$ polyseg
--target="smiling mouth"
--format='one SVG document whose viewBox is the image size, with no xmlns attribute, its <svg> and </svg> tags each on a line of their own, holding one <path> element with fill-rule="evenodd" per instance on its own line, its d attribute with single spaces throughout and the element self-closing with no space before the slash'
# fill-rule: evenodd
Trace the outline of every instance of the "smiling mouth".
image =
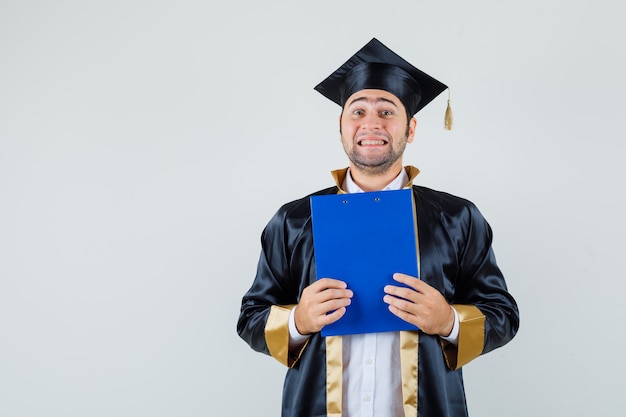
<svg viewBox="0 0 626 417">
<path fill-rule="evenodd" d="M 389 142 L 383 139 L 374 139 L 370 138 L 368 139 L 363 139 L 357 142 L 359 145 L 364 146 L 376 146 L 385 145 Z"/>
</svg>

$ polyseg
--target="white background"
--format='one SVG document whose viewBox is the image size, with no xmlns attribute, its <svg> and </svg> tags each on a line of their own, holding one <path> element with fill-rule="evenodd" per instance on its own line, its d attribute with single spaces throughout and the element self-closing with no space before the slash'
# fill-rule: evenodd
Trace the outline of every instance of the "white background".
<svg viewBox="0 0 626 417">
<path fill-rule="evenodd" d="M 404 161 L 423 170 L 416 183 L 463 196 L 475 202 L 494 228 L 496 256 L 521 309 L 521 331 L 510 344 L 464 367 L 470 412 L 476 416 L 623 416 L 624 335 L 623 278 L 626 203 L 623 170 L 626 81 L 625 28 L 618 1 L 543 0 L 509 1 L 223 1 L 54 1 L 0 0 L 0 415 L 4 417 L 278 416 L 284 368 L 273 359 L 252 351 L 235 333 L 240 301 L 254 277 L 262 228 L 281 204 L 333 184 L 328 171 L 347 165 L 338 137 L 339 108 L 312 88 L 373 37 L 451 87 L 456 126 L 452 132 L 442 130 L 446 93 L 420 112 L 416 142 L 408 146 Z"/>
</svg>

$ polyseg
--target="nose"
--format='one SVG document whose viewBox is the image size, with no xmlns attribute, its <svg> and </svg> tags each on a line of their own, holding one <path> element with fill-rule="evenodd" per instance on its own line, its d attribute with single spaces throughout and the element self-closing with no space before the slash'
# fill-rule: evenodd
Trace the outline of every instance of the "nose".
<svg viewBox="0 0 626 417">
<path fill-rule="evenodd" d="M 366 130 L 370 129 L 374 130 L 376 129 L 380 129 L 381 126 L 380 119 L 376 113 L 372 112 L 370 112 L 362 119 L 361 128 L 362 129 Z"/>
</svg>

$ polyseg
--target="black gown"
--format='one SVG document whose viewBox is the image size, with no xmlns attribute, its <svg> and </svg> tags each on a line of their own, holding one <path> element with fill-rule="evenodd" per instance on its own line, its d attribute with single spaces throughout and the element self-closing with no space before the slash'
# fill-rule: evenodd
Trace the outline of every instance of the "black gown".
<svg viewBox="0 0 626 417">
<path fill-rule="evenodd" d="M 458 346 L 451 345 L 439 338 L 419 331 L 401 331 L 402 384 L 405 415 L 425 417 L 447 417 L 468 416 L 461 367 L 478 356 L 505 344 L 513 338 L 519 326 L 519 314 L 516 302 L 509 293 L 503 276 L 497 265 L 491 245 L 492 233 L 491 228 L 473 203 L 462 198 L 409 183 L 415 199 L 421 279 L 441 292 L 458 313 L 460 321 Z M 291 308 L 298 303 L 302 290 L 316 280 L 309 196 L 283 205 L 269 222 L 262 234 L 262 248 L 256 276 L 249 290 L 243 298 L 236 332 L 255 350 L 270 355 L 288 367 L 283 390 L 282 417 L 341 416 L 341 392 L 334 388 L 341 379 L 341 336 L 323 338 L 319 333 L 312 335 L 300 352 L 288 352 L 288 319 Z M 343 192 L 336 186 L 312 194 L 317 195 Z M 338 185 L 342 184 L 346 169 L 333 172 Z M 411 181 L 419 171 L 413 167 L 405 167 Z"/>
</svg>

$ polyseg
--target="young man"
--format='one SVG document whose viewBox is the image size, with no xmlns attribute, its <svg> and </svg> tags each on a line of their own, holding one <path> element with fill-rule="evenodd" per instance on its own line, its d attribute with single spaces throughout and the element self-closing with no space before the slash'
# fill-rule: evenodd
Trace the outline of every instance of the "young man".
<svg viewBox="0 0 626 417">
<path fill-rule="evenodd" d="M 468 200 L 411 184 L 419 170 L 402 164 L 403 149 L 414 140 L 416 121 L 412 116 L 448 87 L 408 63 L 374 38 L 315 89 L 342 107 L 340 122 L 341 141 L 349 160 L 349 168 L 332 172 L 337 185 L 312 195 L 411 189 L 417 218 L 420 278 L 398 273 L 392 275 L 399 285 L 387 285 L 380 295 L 392 313 L 421 330 L 322 337 L 320 332 L 324 327 L 341 319 L 349 309 L 354 295 L 345 282 L 333 277 L 316 277 L 311 215 L 310 196 L 285 204 L 271 219 L 262 234 L 262 250 L 256 276 L 249 291 L 244 295 L 237 329 L 239 334 L 253 349 L 270 355 L 288 367 L 284 386 L 282 416 L 394 417 L 399 416 L 441 417 L 467 415 L 461 367 L 478 356 L 505 344 L 513 338 L 520 324 L 517 306 L 496 263 L 491 246 L 491 229 L 476 207 Z M 377 247 L 362 247 L 363 257 L 376 257 Z M 386 247 L 394 242 L 379 242 Z"/>
</svg>

